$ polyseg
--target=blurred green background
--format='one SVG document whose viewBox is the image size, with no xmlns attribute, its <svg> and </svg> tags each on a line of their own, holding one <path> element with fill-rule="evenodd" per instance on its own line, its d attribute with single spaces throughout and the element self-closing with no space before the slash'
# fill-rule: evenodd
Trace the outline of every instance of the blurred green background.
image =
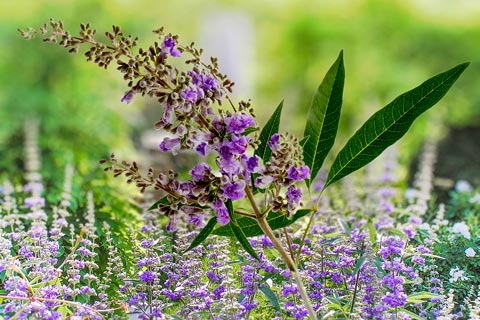
<svg viewBox="0 0 480 320">
<path fill-rule="evenodd" d="M 134 141 L 138 141 L 142 131 L 153 126 L 152 116 L 159 115 L 159 105 L 139 98 L 131 105 L 120 104 L 120 100 L 126 88 L 114 68 L 106 71 L 86 62 L 82 55 L 70 55 L 61 47 L 43 43 L 38 39 L 26 42 L 18 35 L 17 28 L 38 27 L 51 17 L 64 22 L 67 30 L 77 34 L 80 22 L 90 22 L 100 35 L 114 24 L 122 26 L 123 32 L 139 36 L 141 45 L 154 41 L 153 29 L 163 25 L 168 32 L 179 34 L 182 43 L 199 42 L 207 47 L 207 52 L 219 56 L 221 68 L 232 75 L 237 83 L 237 97 L 251 98 L 262 125 L 281 100 L 285 99 L 282 129 L 301 135 L 306 111 L 316 88 L 340 51 L 344 49 L 346 74 L 343 115 L 336 149 L 374 112 L 401 93 L 414 87 L 433 75 L 466 61 L 473 63 L 440 104 L 418 121 L 401 145 L 402 161 L 408 162 L 426 134 L 444 135 L 448 126 L 478 125 L 480 112 L 480 96 L 477 79 L 480 75 L 480 2 L 473 0 L 444 1 L 410 0 L 293 1 L 273 0 L 260 2 L 249 0 L 210 1 L 106 0 L 19 0 L 0 2 L 0 134 L 0 172 L 13 172 L 21 167 L 22 135 L 21 128 L 25 119 L 31 117 L 41 120 L 41 139 L 46 175 L 53 174 L 53 169 L 73 160 L 82 174 L 91 173 L 97 160 L 113 151 L 135 159 Z"/>
</svg>

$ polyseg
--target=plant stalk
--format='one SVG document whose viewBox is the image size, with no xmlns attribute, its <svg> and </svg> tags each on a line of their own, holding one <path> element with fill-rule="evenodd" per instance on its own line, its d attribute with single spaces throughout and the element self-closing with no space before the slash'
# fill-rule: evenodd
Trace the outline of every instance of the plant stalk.
<svg viewBox="0 0 480 320">
<path fill-rule="evenodd" d="M 285 250 L 280 242 L 276 237 L 266 219 L 266 215 L 262 214 L 255 201 L 254 196 L 249 186 L 246 184 L 245 191 L 256 217 L 257 222 L 260 227 L 264 233 L 270 240 L 281 255 L 297 285 L 299 291 L 303 301 L 303 303 L 309 314 L 310 319 L 317 320 L 317 315 L 313 309 L 312 304 L 308 295 L 306 291 L 302 280 L 299 274 L 295 263 L 291 256 Z"/>
<path fill-rule="evenodd" d="M 281 255 L 297 285 L 298 289 L 303 301 L 303 303 L 309 314 L 310 319 L 317 320 L 317 315 L 313 308 L 309 297 L 306 291 L 302 280 L 296 266 L 293 260 L 289 254 L 285 250 L 279 241 L 275 236 L 265 217 L 263 216 L 259 218 L 258 217 L 257 221 L 260 227 L 264 233 L 272 242 Z"/>
</svg>

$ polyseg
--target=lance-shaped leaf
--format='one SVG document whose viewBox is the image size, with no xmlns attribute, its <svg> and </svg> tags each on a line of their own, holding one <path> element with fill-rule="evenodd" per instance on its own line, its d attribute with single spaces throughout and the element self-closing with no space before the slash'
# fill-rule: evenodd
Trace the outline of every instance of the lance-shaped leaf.
<svg viewBox="0 0 480 320">
<path fill-rule="evenodd" d="M 254 154 L 261 158 L 266 163 L 270 158 L 271 150 L 268 144 L 273 134 L 278 133 L 279 129 L 281 114 L 283 106 L 283 100 L 276 109 L 262 130 L 259 137 L 260 143 L 256 150 L 255 150 Z"/>
<path fill-rule="evenodd" d="M 469 63 L 464 63 L 431 78 L 412 90 L 402 94 L 372 116 L 366 122 L 350 139 L 337 156 L 329 172 L 325 186 L 326 187 L 337 181 L 343 177 L 364 166 L 381 154 L 384 150 L 402 137 L 408 130 L 415 119 L 421 114 L 430 108 L 442 98 L 465 69 Z"/>
<path fill-rule="evenodd" d="M 214 229 L 215 226 L 217 222 L 217 219 L 214 215 L 209 221 L 192 242 L 186 251 L 188 251 L 201 244 L 211 233 Z"/>
<path fill-rule="evenodd" d="M 343 96 L 344 80 L 345 74 L 343 62 L 343 51 L 341 51 L 337 59 L 329 70 L 318 88 L 308 112 L 306 125 L 304 131 L 304 137 L 309 137 L 304 146 L 303 153 L 304 162 L 310 168 L 311 176 L 307 183 L 307 187 L 314 180 L 320 169 L 328 153 L 331 149 L 334 143 L 337 132 Z"/>
<path fill-rule="evenodd" d="M 276 212 L 269 212 L 267 220 L 272 230 L 274 230 L 285 227 L 293 223 L 300 218 L 308 214 L 311 210 L 306 209 L 302 209 L 297 211 L 290 220 L 286 215 Z M 236 221 L 246 237 L 251 237 L 260 235 L 264 234 L 262 230 L 259 226 L 255 219 L 245 217 L 241 217 L 236 219 Z M 229 229 L 228 225 L 219 227 L 212 232 L 212 234 L 231 237 L 235 236 L 230 228 Z"/>
<path fill-rule="evenodd" d="M 225 226 L 229 228 L 233 236 L 237 237 L 236 238 L 239 242 L 242 247 L 253 257 L 258 260 L 260 260 L 258 256 L 250 244 L 242 229 L 239 227 L 238 223 L 234 214 L 233 204 L 231 200 L 226 201 L 226 206 L 228 210 L 230 218 L 230 222 Z"/>
</svg>

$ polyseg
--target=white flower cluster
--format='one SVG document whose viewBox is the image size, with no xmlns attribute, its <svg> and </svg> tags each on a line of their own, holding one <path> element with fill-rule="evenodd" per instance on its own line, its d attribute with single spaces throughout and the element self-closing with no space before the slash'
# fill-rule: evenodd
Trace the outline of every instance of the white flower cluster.
<svg viewBox="0 0 480 320">
<path fill-rule="evenodd" d="M 453 233 L 460 233 L 463 237 L 467 239 L 471 239 L 471 235 L 470 232 L 469 227 L 466 223 L 462 221 L 463 222 L 458 222 L 453 225 L 451 231 Z"/>
<path fill-rule="evenodd" d="M 468 278 L 465 274 L 465 271 L 461 270 L 457 267 L 451 269 L 449 275 L 450 273 L 451 278 L 449 280 L 450 283 L 456 282 L 459 280 L 464 281 L 468 280 Z"/>
</svg>

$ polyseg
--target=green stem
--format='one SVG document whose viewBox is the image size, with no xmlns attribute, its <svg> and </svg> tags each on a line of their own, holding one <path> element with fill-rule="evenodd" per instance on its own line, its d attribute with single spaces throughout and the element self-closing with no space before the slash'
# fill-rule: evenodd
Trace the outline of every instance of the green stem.
<svg viewBox="0 0 480 320">
<path fill-rule="evenodd" d="M 268 237 L 282 257 L 296 283 L 301 296 L 305 307 L 309 314 L 310 319 L 317 320 L 317 315 L 313 309 L 310 299 L 305 289 L 305 287 L 298 271 L 295 263 L 291 256 L 285 250 L 280 242 L 276 237 L 266 219 L 266 216 L 262 214 L 256 203 L 252 192 L 248 184 L 245 188 L 245 191 L 254 212 L 257 218 L 257 222 L 264 234 Z"/>
</svg>

